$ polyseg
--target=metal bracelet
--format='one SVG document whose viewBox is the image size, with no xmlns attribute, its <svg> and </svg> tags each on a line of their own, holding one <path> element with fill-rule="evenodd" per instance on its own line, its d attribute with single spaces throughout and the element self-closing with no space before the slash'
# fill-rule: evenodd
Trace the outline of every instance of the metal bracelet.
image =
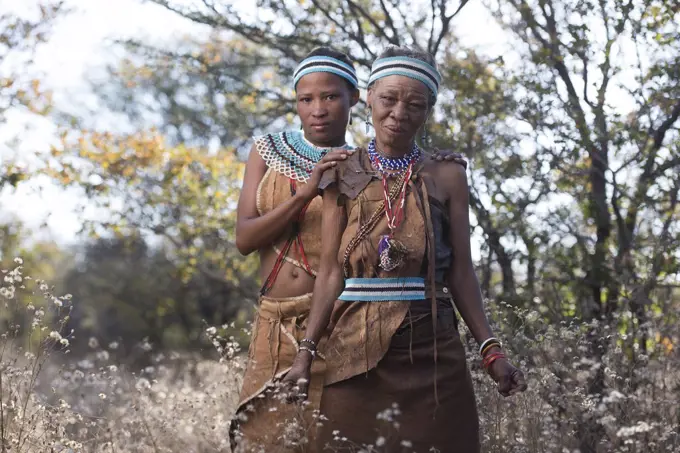
<svg viewBox="0 0 680 453">
<path fill-rule="evenodd" d="M 300 346 L 299 349 L 299 351 L 306 351 L 310 353 L 313 359 L 317 358 L 316 357 L 316 351 L 312 349 L 305 346 Z"/>
<path fill-rule="evenodd" d="M 300 342 L 300 344 L 304 343 L 308 343 L 309 344 L 316 350 L 317 346 L 316 342 L 315 342 L 312 340 L 307 338 L 303 338 Z"/>
<path fill-rule="evenodd" d="M 486 346 L 492 343 L 497 343 L 499 347 L 503 348 L 502 347 L 502 343 L 498 339 L 494 337 L 491 337 L 487 339 L 480 345 L 479 352 L 480 356 L 486 347 Z"/>
</svg>

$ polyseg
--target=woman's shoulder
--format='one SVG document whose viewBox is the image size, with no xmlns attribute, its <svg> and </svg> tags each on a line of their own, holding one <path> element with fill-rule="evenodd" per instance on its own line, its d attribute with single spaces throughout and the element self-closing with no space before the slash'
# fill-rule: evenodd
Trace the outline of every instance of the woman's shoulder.
<svg viewBox="0 0 680 453">
<path fill-rule="evenodd" d="M 423 160 L 422 167 L 420 171 L 423 178 L 431 180 L 432 187 L 436 187 L 447 194 L 442 193 L 441 196 L 447 198 L 467 197 L 468 193 L 467 178 L 466 168 L 462 165 L 453 161 L 441 160 L 435 160 L 426 155 Z"/>
<path fill-rule="evenodd" d="M 276 132 L 270 132 L 252 136 L 252 141 L 254 146 L 256 147 L 263 144 L 268 145 L 278 143 L 283 140 L 286 140 L 294 136 L 295 131 L 283 130 Z"/>
</svg>

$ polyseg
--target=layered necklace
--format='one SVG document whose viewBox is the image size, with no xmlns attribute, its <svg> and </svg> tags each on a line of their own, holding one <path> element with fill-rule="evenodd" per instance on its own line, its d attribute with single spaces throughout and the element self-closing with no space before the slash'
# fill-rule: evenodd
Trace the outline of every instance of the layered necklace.
<svg viewBox="0 0 680 453">
<path fill-rule="evenodd" d="M 423 154 L 421 150 L 415 143 L 411 150 L 404 156 L 395 158 L 382 155 L 376 149 L 375 140 L 372 140 L 368 147 L 368 154 L 373 164 L 381 175 L 386 216 L 389 233 L 380 237 L 378 248 L 380 263 L 380 267 L 387 272 L 394 270 L 401 266 L 404 262 L 408 251 L 402 243 L 394 238 L 395 232 L 404 220 L 404 210 L 407 187 L 413 172 L 413 167 Z M 397 178 L 401 187 L 395 199 L 391 199 L 388 182 L 388 178 Z"/>
<path fill-rule="evenodd" d="M 308 141 L 300 131 L 288 131 L 275 134 L 269 134 L 256 141 L 257 150 L 270 168 L 286 176 L 299 182 L 306 182 L 309 178 L 314 167 L 332 148 L 317 147 Z M 345 144 L 338 149 L 351 149 L 349 145 Z"/>
</svg>

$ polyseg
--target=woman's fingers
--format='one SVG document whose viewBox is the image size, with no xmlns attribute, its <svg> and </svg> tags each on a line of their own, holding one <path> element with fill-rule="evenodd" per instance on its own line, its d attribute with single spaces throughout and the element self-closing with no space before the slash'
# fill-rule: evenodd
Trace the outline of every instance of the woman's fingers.
<svg viewBox="0 0 680 453">
<path fill-rule="evenodd" d="M 513 387 L 511 391 L 512 394 L 521 392 L 525 391 L 528 387 L 525 377 L 522 371 L 516 368 L 512 375 Z"/>
<path fill-rule="evenodd" d="M 337 151 L 332 151 L 325 155 L 319 162 L 320 163 L 324 163 L 334 161 L 339 161 L 347 159 L 349 153 L 345 150 L 335 150 Z"/>
<path fill-rule="evenodd" d="M 323 172 L 328 169 L 337 165 L 337 161 L 328 161 L 330 162 L 326 162 L 318 164 L 317 167 L 321 172 Z"/>
</svg>

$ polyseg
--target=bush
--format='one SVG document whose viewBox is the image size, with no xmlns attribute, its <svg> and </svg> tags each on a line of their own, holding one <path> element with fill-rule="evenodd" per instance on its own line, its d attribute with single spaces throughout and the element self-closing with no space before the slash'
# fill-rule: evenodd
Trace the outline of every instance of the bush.
<svg viewBox="0 0 680 453">
<path fill-rule="evenodd" d="M 138 347 L 149 356 L 151 365 L 139 371 L 111 362 L 119 343 L 101 345 L 95 337 L 86 341 L 91 353 L 81 360 L 68 354 L 71 341 L 85 341 L 64 330 L 72 307 L 70 296 L 55 297 L 47 283 L 22 275 L 21 260 L 17 259 L 15 268 L 5 273 L 0 291 L 6 320 L 0 340 L 0 433 L 2 452 L 225 452 L 229 450 L 228 429 L 240 390 L 243 361 L 237 341 L 226 335 L 234 326 L 206 327 L 205 333 L 215 346 L 220 359 L 206 360 L 198 356 L 158 352 L 146 341 Z M 510 340 L 510 356 L 525 370 L 530 386 L 526 393 L 504 400 L 479 365 L 474 344 L 470 343 L 468 360 L 476 388 L 482 428 L 483 451 L 489 453 L 578 453 L 581 438 L 598 435 L 598 453 L 680 452 L 678 393 L 680 389 L 680 361 L 671 339 L 663 339 L 650 348 L 626 340 L 607 325 L 568 323 L 547 326 L 537 313 L 514 310 L 512 318 L 523 323 L 509 330 L 506 317 L 497 317 L 497 330 Z M 398 408 L 388 408 L 377 416 L 387 424 L 384 436 L 377 436 L 374 446 L 348 446 L 348 451 L 378 452 L 399 414 Z M 598 360 L 591 359 L 592 345 L 587 339 L 592 331 L 599 331 L 605 345 Z M 601 395 L 584 391 L 596 373 L 603 373 L 606 386 Z M 510 313 L 508 306 L 490 307 L 494 314 Z M 658 331 L 652 323 L 639 329 Z"/>
</svg>

